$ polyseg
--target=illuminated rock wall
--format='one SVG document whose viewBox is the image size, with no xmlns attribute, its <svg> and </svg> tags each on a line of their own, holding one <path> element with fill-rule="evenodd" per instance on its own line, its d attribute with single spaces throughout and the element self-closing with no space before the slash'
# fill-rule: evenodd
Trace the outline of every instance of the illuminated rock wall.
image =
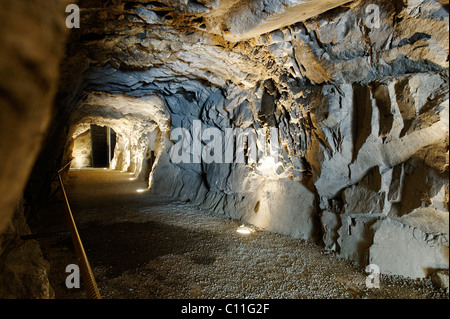
<svg viewBox="0 0 450 319">
<path fill-rule="evenodd" d="M 268 230 L 322 243 L 329 249 L 364 266 L 369 263 L 378 264 L 384 273 L 423 277 L 440 268 L 448 268 L 448 173 L 448 10 L 445 4 L 430 0 L 416 2 L 378 1 L 379 23 L 370 20 L 369 1 L 356 1 L 301 22 L 285 24 L 266 33 L 254 31 L 267 27 L 261 19 L 260 27 L 238 28 L 229 14 L 233 4 L 229 2 L 202 8 L 189 5 L 180 11 L 171 11 L 176 2 L 164 1 L 167 7 L 131 6 L 125 15 L 112 10 L 103 14 L 103 25 L 96 25 L 98 34 L 116 34 L 92 40 L 80 35 L 81 46 L 98 62 L 84 73 L 83 89 L 91 98 L 78 103 L 72 116 L 74 122 L 90 116 L 92 123 L 106 117 L 115 119 L 130 136 L 128 146 L 119 146 L 115 163 L 132 158 L 127 152 L 148 156 L 149 143 L 158 150 L 155 166 L 148 183 L 154 193 L 188 200 L 225 216 L 242 220 Z M 227 128 L 256 132 L 261 128 L 276 129 L 279 147 L 277 159 L 264 171 L 260 169 L 268 163 L 237 162 L 195 163 L 192 143 L 186 146 L 191 163 L 174 163 L 171 152 L 179 141 L 170 134 L 181 127 L 193 135 L 195 121 L 201 121 L 202 128 L 217 128 L 225 142 Z M 212 17 L 219 17 L 229 24 L 228 33 L 215 29 Z M 116 168 L 128 170 L 146 178 L 139 165 L 134 167 L 129 163 Z M 393 252 L 418 251 L 400 259 L 392 257 Z M 88 12 L 85 23 L 96 20 L 97 11 Z M 155 132 L 150 139 L 141 139 L 150 128 Z M 132 119 L 133 125 L 121 125 L 123 119 Z M 260 156 L 265 145 L 255 144 Z M 223 159 L 226 155 L 225 145 L 220 151 Z M 410 246 L 412 237 L 418 238 L 414 246 Z M 183 27 L 172 24 L 175 17 Z M 117 24 L 108 23 L 121 16 Z M 101 97 L 94 104 L 92 96 Z"/>
<path fill-rule="evenodd" d="M 148 183 L 153 193 L 191 202 L 227 217 L 238 219 L 268 230 L 319 243 L 341 256 L 363 265 L 375 263 L 383 273 L 423 278 L 439 268 L 448 268 L 448 204 L 449 198 L 448 153 L 448 1 L 335 1 L 306 1 L 301 5 L 296 1 L 182 1 L 170 0 L 133 2 L 124 0 L 111 3 L 82 1 L 81 28 L 72 31 L 61 67 L 59 88 L 51 117 L 49 87 L 43 100 L 17 95 L 25 100 L 47 105 L 46 109 L 19 125 L 12 120 L 2 127 L 3 132 L 30 126 L 22 140 L 2 139 L 7 150 L 14 148 L 7 143 L 19 144 L 23 149 L 1 159 L 8 172 L 0 184 L 6 191 L 2 201 L 10 208 L 1 217 L 0 224 L 7 225 L 35 156 L 26 157 L 27 170 L 15 171 L 16 160 L 31 150 L 37 153 L 41 140 L 45 142 L 31 175 L 34 180 L 44 180 L 73 156 L 73 136 L 79 124 L 109 125 L 117 132 L 117 146 L 111 168 L 131 172 Z M 256 132 L 261 129 L 276 130 L 278 155 L 274 161 L 263 160 L 264 143 L 255 144 L 261 163 L 247 161 L 174 163 L 171 153 L 178 142 L 171 134 L 181 127 L 192 133 L 198 120 L 203 128 L 217 128 L 225 142 L 228 129 Z M 42 59 L 32 65 L 46 65 L 42 70 L 53 70 L 58 63 L 49 64 L 45 58 L 53 55 L 43 51 Z M 24 183 L 9 187 L 15 172 Z M 155 151 L 156 161 L 150 174 L 149 157 Z M 189 142 L 186 148 L 192 158 L 195 152 Z M 63 53 L 57 50 L 54 60 L 59 63 Z M 224 147 L 219 155 L 228 156 Z"/>
</svg>

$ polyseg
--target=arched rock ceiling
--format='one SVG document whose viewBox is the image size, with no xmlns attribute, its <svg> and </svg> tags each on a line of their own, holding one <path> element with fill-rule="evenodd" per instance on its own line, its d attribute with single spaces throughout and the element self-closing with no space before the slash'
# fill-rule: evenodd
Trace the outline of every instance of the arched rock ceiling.
<svg viewBox="0 0 450 319">
<path fill-rule="evenodd" d="M 125 86 L 133 88 L 133 83 L 127 83 L 127 78 L 116 73 L 114 78 L 115 70 L 126 72 L 140 72 L 141 82 L 148 83 L 170 81 L 199 80 L 213 86 L 224 87 L 228 81 L 249 89 L 260 80 L 275 76 L 276 70 L 272 57 L 265 52 L 257 49 L 246 40 L 281 27 L 298 22 L 349 1 L 310 1 L 284 0 L 269 1 L 203 0 L 199 1 L 187 0 L 138 1 L 118 0 L 107 2 L 87 0 L 79 3 L 81 10 L 81 28 L 75 31 L 69 49 L 70 62 L 67 62 L 67 67 L 81 69 L 91 66 L 101 67 L 101 70 L 93 69 L 87 79 L 94 83 L 97 78 L 103 85 L 106 74 L 112 86 Z M 103 66 L 110 65 L 109 69 Z"/>
<path fill-rule="evenodd" d="M 104 112 L 115 110 L 110 105 L 134 105 L 129 98 L 126 104 L 119 96 L 126 95 L 138 98 L 154 95 L 167 99 L 178 94 L 198 102 L 199 107 L 216 89 L 222 89 L 225 99 L 242 93 L 247 100 L 260 99 L 269 82 L 276 86 L 270 90 L 289 112 L 292 105 L 302 104 L 311 84 L 370 82 L 379 78 L 417 72 L 438 72 L 448 67 L 448 15 L 435 0 L 422 0 L 418 11 L 415 2 L 400 5 L 400 1 L 380 1 L 381 28 L 368 30 L 363 22 L 369 1 L 330 1 L 260 0 L 245 1 L 227 0 L 162 0 L 158 1 L 140 0 L 136 1 L 122 0 L 105 1 L 97 0 L 80 0 L 81 28 L 73 30 L 63 67 L 59 105 L 66 105 L 60 109 L 68 114 L 75 108 L 85 114 L 92 109 L 79 93 L 106 94 L 108 101 L 118 100 L 103 107 Z M 71 116 L 79 119 L 82 115 L 75 113 Z M 340 5 L 344 7 L 327 10 Z"/>
<path fill-rule="evenodd" d="M 68 84 L 62 90 L 76 91 L 77 87 L 95 91 L 141 95 L 156 92 L 167 92 L 167 84 L 162 88 L 159 84 L 169 82 L 172 88 L 181 82 L 186 87 L 186 81 L 197 81 L 202 85 L 224 88 L 231 83 L 245 89 L 256 88 L 258 83 L 272 77 L 278 84 L 291 75 L 293 82 L 304 83 L 305 79 L 318 84 L 331 81 L 352 83 L 386 76 L 447 68 L 448 37 L 441 32 L 448 32 L 448 19 L 444 22 L 437 4 L 432 1 L 423 2 L 419 12 L 414 4 L 400 5 L 396 2 L 380 1 L 381 25 L 379 29 L 367 29 L 364 20 L 367 1 L 339 1 L 259 0 L 247 1 L 225 0 L 163 0 L 159 1 L 139 0 L 135 1 L 121 0 L 108 1 L 92 0 L 81 0 L 79 4 L 81 11 L 81 28 L 73 31 L 65 64 Z M 74 71 L 80 72 L 79 81 L 76 85 Z M 345 3 L 345 8 L 328 11 Z M 308 17 L 316 17 L 325 12 L 319 18 L 305 21 Z"/>
<path fill-rule="evenodd" d="M 140 154 L 145 154 L 145 145 L 150 140 L 140 137 L 149 126 L 157 123 L 161 133 L 168 132 L 160 123 L 169 122 L 166 127 L 190 129 L 194 120 L 200 120 L 206 126 L 239 128 L 278 127 L 281 144 L 280 161 L 270 183 L 245 165 L 227 165 L 196 163 L 171 164 L 169 154 L 170 138 L 162 139 L 158 164 L 152 174 L 152 179 L 161 194 L 193 202 L 264 228 L 309 240 L 317 236 L 318 229 L 329 230 L 323 242 L 333 250 L 340 246 L 340 256 L 360 262 L 371 253 L 376 263 L 392 269 L 393 273 L 420 277 L 428 267 L 418 260 L 436 260 L 436 264 L 448 265 L 448 254 L 440 243 L 448 242 L 448 234 L 433 238 L 436 249 L 422 256 L 411 255 L 409 231 L 411 218 L 424 217 L 435 220 L 432 209 L 442 210 L 448 216 L 448 0 L 377 0 L 380 11 L 380 28 L 368 27 L 365 21 L 370 0 L 343 1 L 233 0 L 161 1 L 81 0 L 81 29 L 74 30 L 63 67 L 59 106 L 58 110 L 68 116 L 55 121 L 65 128 L 84 120 L 114 125 L 120 118 L 124 131 L 131 132 L 135 141 L 141 140 Z M 385 250 L 388 246 L 397 246 L 391 251 L 408 252 L 406 264 L 417 264 L 411 271 L 390 263 L 391 249 Z M 428 225 L 421 223 L 421 240 L 428 242 Z M 429 211 L 417 211 L 427 198 Z M 46 158 L 56 158 L 57 150 L 49 150 Z M 254 214 L 255 203 L 261 203 L 258 215 Z M 361 241 L 375 243 L 362 249 Z M 384 230 L 373 235 L 372 228 Z M 385 236 L 388 231 L 399 235 Z M 319 222 L 319 208 L 323 215 Z M 299 202 L 303 207 L 299 215 Z"/>
</svg>

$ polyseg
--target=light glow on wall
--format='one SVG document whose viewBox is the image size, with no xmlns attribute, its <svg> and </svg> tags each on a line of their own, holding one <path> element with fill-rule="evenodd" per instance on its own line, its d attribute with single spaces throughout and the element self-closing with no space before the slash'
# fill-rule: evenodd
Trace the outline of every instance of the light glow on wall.
<svg viewBox="0 0 450 319">
<path fill-rule="evenodd" d="M 280 163 L 275 161 L 274 157 L 270 156 L 266 156 L 261 159 L 256 168 L 256 169 L 260 174 L 265 175 L 277 175 L 277 168 L 281 165 Z"/>
</svg>

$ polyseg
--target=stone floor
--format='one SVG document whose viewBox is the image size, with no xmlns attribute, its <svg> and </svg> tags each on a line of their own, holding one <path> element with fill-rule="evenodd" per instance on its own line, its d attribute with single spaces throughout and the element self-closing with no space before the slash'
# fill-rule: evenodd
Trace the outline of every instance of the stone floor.
<svg viewBox="0 0 450 319">
<path fill-rule="evenodd" d="M 315 299 L 335 298 L 340 299 L 437 299 L 448 298 L 448 294 L 434 287 L 430 280 L 413 280 L 391 276 L 381 276 L 379 288 L 366 288 L 367 273 L 350 262 L 337 257 L 315 244 L 252 228 L 250 234 L 237 233 L 242 223 L 201 210 L 193 205 L 168 198 L 155 198 L 145 190 L 146 184 L 133 179 L 132 175 L 122 172 L 98 169 L 70 170 L 66 188 L 78 229 L 95 276 L 101 294 L 104 299 L 188 299 L 197 298 L 216 299 L 220 298 Z M 51 264 L 51 280 L 56 297 L 62 299 L 86 298 L 82 290 L 65 288 L 65 267 L 70 263 L 77 263 L 69 237 L 56 237 L 39 240 L 44 254 Z M 60 214 L 52 219 L 54 226 L 47 227 L 61 227 Z"/>
</svg>

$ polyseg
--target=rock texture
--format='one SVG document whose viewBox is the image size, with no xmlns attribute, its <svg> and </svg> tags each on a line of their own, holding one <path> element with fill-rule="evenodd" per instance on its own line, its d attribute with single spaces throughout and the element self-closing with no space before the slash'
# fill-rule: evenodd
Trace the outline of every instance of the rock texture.
<svg viewBox="0 0 450 319">
<path fill-rule="evenodd" d="M 314 14 L 312 19 L 285 20 L 281 17 L 297 4 L 281 2 L 268 11 L 274 22 L 270 27 L 263 18 L 252 20 L 252 6 L 262 6 L 256 0 L 243 5 L 228 1 L 182 4 L 174 1 L 146 4 L 123 3 L 101 10 L 85 9 L 82 22 L 88 27 L 79 30 L 76 55 L 66 63 L 74 63 L 85 55 L 92 61 L 89 66 L 84 64 L 82 87 L 85 97 L 73 105 L 71 125 L 84 122 L 117 123 L 113 128 L 132 135 L 120 146 L 114 163 L 127 163 L 116 167 L 146 177 L 142 170 L 150 149 L 158 152 L 148 184 L 153 192 L 188 200 L 229 217 L 243 220 L 265 229 L 304 239 L 323 242 L 329 249 L 362 265 L 376 263 L 383 273 L 417 277 L 429 276 L 436 268 L 448 268 L 448 221 L 448 4 L 431 1 L 378 1 L 379 25 L 369 24 L 368 1 L 355 1 L 324 13 L 305 10 L 305 15 Z M 224 141 L 229 128 L 255 132 L 262 128 L 277 130 L 280 148 L 269 174 L 261 172 L 260 163 L 195 163 L 174 163 L 169 156 L 176 142 L 170 134 L 179 127 L 193 133 L 195 120 L 200 120 L 203 128 L 219 128 Z M 187 153 L 192 160 L 196 155 L 190 144 L 185 146 Z M 228 31 L 222 32 L 210 21 L 215 21 Z M 257 152 L 262 155 L 263 145 L 258 145 Z M 242 15 L 249 17 L 244 25 Z"/>
<path fill-rule="evenodd" d="M 52 288 L 49 283 L 48 276 L 50 264 L 44 259 L 37 240 L 22 240 L 19 236 L 30 235 L 30 230 L 23 215 L 23 204 L 21 201 L 17 206 L 12 219 L 8 226 L 0 238 L 0 298 L 5 299 L 50 299 L 54 297 L 54 293 Z"/>
<path fill-rule="evenodd" d="M 50 298 L 54 295 L 47 279 L 48 264 L 43 258 L 38 244 L 34 241 L 22 241 L 19 236 L 29 232 L 23 216 L 22 198 L 24 189 L 39 152 L 52 116 L 52 104 L 58 88 L 59 66 L 64 54 L 66 37 L 68 33 L 64 23 L 65 17 L 64 8 L 70 2 L 65 0 L 39 0 L 35 1 L 0 1 L 0 194 L 0 298 Z"/>
<path fill-rule="evenodd" d="M 94 124 L 111 126 L 117 133 L 117 145 L 112 167 L 132 173 L 148 182 L 152 192 L 189 201 L 228 217 L 248 222 L 264 229 L 324 244 L 330 250 L 363 266 L 372 263 L 379 265 L 382 273 L 416 277 L 427 277 L 436 269 L 448 268 L 448 174 L 449 152 L 448 1 L 422 0 L 376 1 L 377 11 L 369 11 L 372 1 L 246 1 L 225 0 L 179 1 L 173 0 L 104 2 L 81 0 L 81 28 L 73 30 L 63 63 L 55 113 L 46 141 L 32 176 L 54 170 L 72 157 L 73 137 L 79 125 Z M 227 129 L 246 131 L 250 135 L 264 129 L 277 132 L 278 155 L 273 162 L 232 161 L 223 163 L 196 161 L 196 151 L 188 142 L 184 149 L 191 163 L 175 163 L 170 155 L 178 141 L 171 134 L 179 129 L 194 133 L 199 120 L 202 128 L 219 129 L 218 138 L 233 144 L 236 140 L 227 136 Z M 256 144 L 255 154 L 264 160 L 265 144 L 276 144 L 268 140 Z M 224 148 L 214 155 L 228 156 Z M 153 150 L 157 158 L 148 161 Z"/>
<path fill-rule="evenodd" d="M 59 0 L 22 2 L 1 1 L 0 6 L 0 67 L 0 147 L 1 151 L 0 162 L 0 191 L 2 195 L 0 201 L 0 233 L 8 225 L 17 202 L 21 198 L 23 189 L 26 183 L 43 141 L 51 116 L 52 103 L 57 91 L 59 72 L 59 64 L 64 54 L 65 42 L 68 31 L 65 26 L 64 7 L 69 1 Z"/>
<path fill-rule="evenodd" d="M 74 161 L 71 164 L 71 168 L 85 168 L 92 167 L 92 149 L 91 132 L 90 125 L 86 124 L 80 124 L 77 128 L 74 134 L 72 135 L 73 139 L 73 143 L 72 156 L 74 157 Z"/>
<path fill-rule="evenodd" d="M 433 283 L 438 287 L 443 289 L 449 290 L 449 275 L 448 270 L 439 270 L 433 274 L 431 278 Z"/>
</svg>

